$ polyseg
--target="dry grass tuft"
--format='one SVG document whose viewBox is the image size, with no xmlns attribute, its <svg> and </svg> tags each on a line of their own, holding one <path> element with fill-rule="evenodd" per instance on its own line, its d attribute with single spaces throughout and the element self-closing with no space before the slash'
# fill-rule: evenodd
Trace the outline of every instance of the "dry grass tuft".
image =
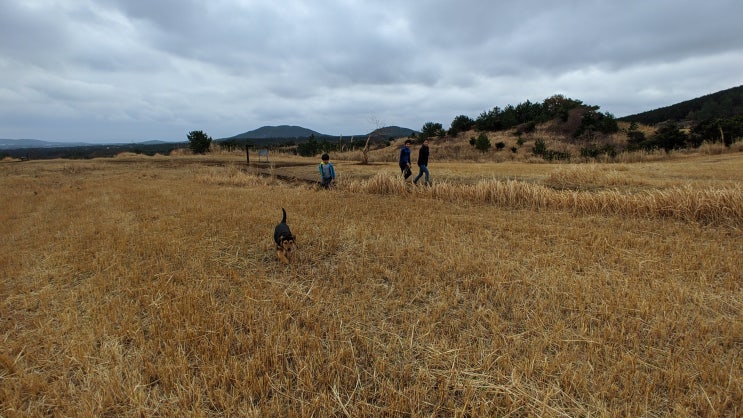
<svg viewBox="0 0 743 418">
<path fill-rule="evenodd" d="M 230 166 L 226 170 L 222 168 L 210 168 L 204 173 L 197 176 L 198 180 L 204 183 L 210 184 L 234 186 L 266 186 L 275 182 L 275 178 L 263 176 L 253 173 L 247 173 L 234 166 Z"/>
<path fill-rule="evenodd" d="M 635 180 L 627 175 L 627 168 L 620 165 L 610 165 L 587 164 L 583 165 L 572 165 L 558 168 L 550 174 L 544 182 L 548 186 L 558 189 L 589 189 L 612 188 L 630 186 L 646 186 L 649 184 L 641 180 Z"/>
<path fill-rule="evenodd" d="M 387 173 L 379 173 L 369 179 L 356 181 L 352 181 L 346 184 L 345 187 L 349 192 L 356 193 L 394 194 L 398 195 L 406 193 L 410 187 L 410 183 L 405 181 L 398 175 L 394 176 Z"/>
</svg>

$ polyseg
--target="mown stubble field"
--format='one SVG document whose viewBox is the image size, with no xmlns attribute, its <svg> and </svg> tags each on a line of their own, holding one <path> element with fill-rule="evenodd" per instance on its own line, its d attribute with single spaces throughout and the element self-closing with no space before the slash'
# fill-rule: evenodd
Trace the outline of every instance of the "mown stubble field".
<svg viewBox="0 0 743 418">
<path fill-rule="evenodd" d="M 0 416 L 742 416 L 743 393 L 743 153 L 694 157 L 644 164 L 567 165 L 529 164 L 431 164 L 431 174 L 440 181 L 429 189 L 413 189 L 398 180 L 396 164 L 379 162 L 368 168 L 337 160 L 338 188 L 330 191 L 257 173 L 313 178 L 316 164 L 248 168 L 236 157 L 129 157 L 84 161 L 0 162 Z M 287 267 L 276 262 L 271 236 L 283 206 L 299 243 L 295 260 Z"/>
</svg>

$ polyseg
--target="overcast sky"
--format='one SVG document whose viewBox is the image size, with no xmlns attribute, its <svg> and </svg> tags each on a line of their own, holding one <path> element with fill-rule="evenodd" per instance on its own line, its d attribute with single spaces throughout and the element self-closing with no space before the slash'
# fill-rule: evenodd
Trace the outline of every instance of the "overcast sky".
<svg viewBox="0 0 743 418">
<path fill-rule="evenodd" d="M 123 142 L 151 140 L 185 141 L 188 131 L 202 130 L 217 140 L 268 125 L 297 125 L 330 135 L 366 134 L 379 126 L 395 125 L 418 130 L 429 120 L 448 128 L 456 115 L 467 115 L 474 119 L 484 111 L 529 100 L 539 102 L 555 94 L 563 94 L 620 117 L 676 103 L 743 84 L 743 2 L 739 0 L 517 0 L 386 0 L 0 0 L 0 138 L 100 142 Z"/>
</svg>

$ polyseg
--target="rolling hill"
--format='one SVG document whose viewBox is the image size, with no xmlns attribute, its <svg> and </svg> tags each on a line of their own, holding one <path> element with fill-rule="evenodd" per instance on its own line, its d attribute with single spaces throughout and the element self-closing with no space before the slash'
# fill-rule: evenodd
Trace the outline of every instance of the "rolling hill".
<svg viewBox="0 0 743 418">
<path fill-rule="evenodd" d="M 308 138 L 313 135 L 318 138 L 321 137 L 328 136 L 309 129 L 298 126 L 281 125 L 279 126 L 264 126 L 257 129 L 239 134 L 225 139 L 240 140 L 247 139 L 251 140 L 262 139 L 273 139 Z"/>
<path fill-rule="evenodd" d="M 743 115 L 743 86 L 739 86 L 657 109 L 619 118 L 620 121 L 635 122 L 650 125 L 668 121 L 693 123 L 716 118 L 727 118 Z"/>
</svg>

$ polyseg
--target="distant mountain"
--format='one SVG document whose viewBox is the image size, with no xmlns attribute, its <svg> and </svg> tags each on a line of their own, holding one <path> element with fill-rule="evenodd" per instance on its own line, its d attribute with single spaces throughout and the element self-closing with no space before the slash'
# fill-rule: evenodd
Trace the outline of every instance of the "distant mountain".
<svg viewBox="0 0 743 418">
<path fill-rule="evenodd" d="M 148 145 L 158 145 L 171 144 L 174 142 L 170 141 L 154 140 L 150 140 L 148 141 L 140 142 L 137 144 Z"/>
<path fill-rule="evenodd" d="M 247 141 L 257 146 L 275 145 L 284 144 L 288 142 L 302 143 L 307 141 L 311 136 L 320 141 L 331 138 L 337 138 L 336 135 L 323 134 L 309 129 L 298 126 L 280 125 L 282 126 L 266 126 L 230 137 L 217 140 L 218 141 Z M 408 136 L 415 132 L 414 130 L 395 126 L 390 126 L 377 129 L 367 134 L 349 135 L 344 135 L 344 138 L 354 138 L 357 140 L 365 140 L 368 136 L 372 135 L 372 141 L 379 141 L 388 139 Z"/>
<path fill-rule="evenodd" d="M 140 142 L 102 143 L 70 142 L 48 141 L 33 139 L 0 139 L 0 149 L 5 150 L 31 149 L 64 148 L 87 147 L 117 147 L 122 146 L 129 147 L 133 147 L 141 145 L 150 146 L 156 146 L 174 144 L 173 142 L 157 140 L 152 140 Z"/>
<path fill-rule="evenodd" d="M 308 138 L 313 135 L 317 137 L 327 136 L 312 130 L 298 126 L 280 125 L 282 126 L 266 126 L 230 137 L 224 139 L 279 139 L 302 138 Z"/>
<path fill-rule="evenodd" d="M 58 158 L 80 159 L 113 157 L 118 154 L 125 152 L 148 155 L 162 154 L 160 155 L 169 155 L 174 149 L 187 148 L 188 144 L 183 142 L 178 143 L 159 141 L 147 141 L 147 143 L 101 144 L 59 143 L 53 142 L 51 146 L 40 146 L 48 143 L 44 141 L 33 140 L 31 143 L 24 140 L 14 140 L 13 144 L 6 148 L 0 148 L 0 160 L 6 157 L 32 159 L 31 160 Z M 0 140 L 0 144 L 6 143 L 6 140 Z"/>
<path fill-rule="evenodd" d="M 15 149 L 38 148 L 49 148 L 70 147 L 91 145 L 84 143 L 76 143 L 54 142 L 32 139 L 0 139 L 0 149 Z"/>
<path fill-rule="evenodd" d="M 408 128 L 404 128 L 396 126 L 390 126 L 377 129 L 368 134 L 372 136 L 372 139 L 380 138 L 381 139 L 387 139 L 394 138 L 407 137 L 414 133 L 418 133 L 418 132 Z"/>
<path fill-rule="evenodd" d="M 635 122 L 651 125 L 667 121 L 680 122 L 690 122 L 694 123 L 716 118 L 727 118 L 743 115 L 743 86 L 736 87 L 689 100 L 673 105 L 619 118 L 620 121 Z"/>
</svg>

